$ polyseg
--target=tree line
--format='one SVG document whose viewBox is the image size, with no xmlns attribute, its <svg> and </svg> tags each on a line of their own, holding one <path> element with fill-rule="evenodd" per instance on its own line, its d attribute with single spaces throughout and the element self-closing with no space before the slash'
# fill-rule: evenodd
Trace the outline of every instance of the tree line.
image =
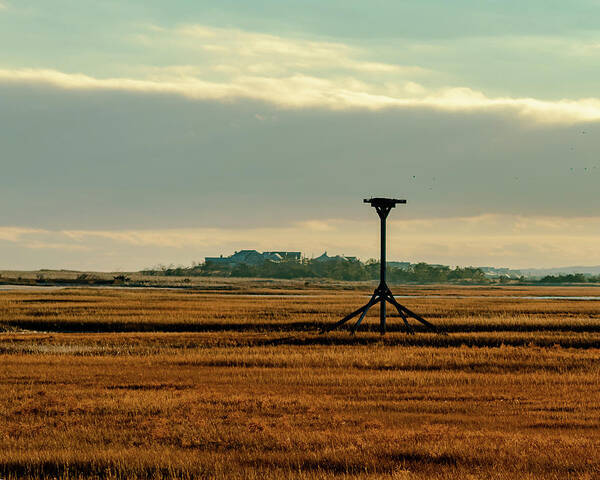
<svg viewBox="0 0 600 480">
<path fill-rule="evenodd" d="M 152 275 L 183 276 L 203 276 L 271 278 L 289 279 L 300 278 L 322 278 L 351 281 L 374 280 L 379 278 L 380 264 L 375 260 L 369 260 L 365 262 L 358 260 L 333 259 L 328 261 L 316 261 L 312 259 L 305 259 L 301 261 L 287 261 L 275 262 L 267 260 L 259 264 L 253 265 L 246 264 L 228 265 L 220 263 L 207 262 L 186 267 L 167 267 L 161 266 L 141 272 Z M 472 267 L 459 267 L 451 268 L 447 266 L 433 265 L 425 263 L 419 263 L 404 267 L 387 266 L 387 278 L 389 282 L 402 283 L 438 283 L 453 282 L 486 283 L 488 280 L 481 269 Z"/>
<path fill-rule="evenodd" d="M 539 280 L 539 283 L 553 284 L 562 283 L 600 283 L 600 275 L 596 276 L 578 273 L 576 274 L 570 274 L 548 275 Z"/>
</svg>

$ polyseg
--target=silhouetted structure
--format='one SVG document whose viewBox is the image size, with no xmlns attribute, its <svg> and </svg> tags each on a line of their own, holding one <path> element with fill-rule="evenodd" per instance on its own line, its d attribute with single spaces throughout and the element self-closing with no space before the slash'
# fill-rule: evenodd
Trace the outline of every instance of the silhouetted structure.
<svg viewBox="0 0 600 480">
<path fill-rule="evenodd" d="M 233 266 L 242 264 L 251 265 L 259 265 L 268 260 L 273 262 L 290 261 L 300 262 L 301 258 L 301 252 L 275 251 L 264 252 L 260 253 L 255 250 L 242 250 L 240 251 L 236 251 L 233 255 L 226 257 L 206 257 L 204 262 L 209 262 L 216 265 L 226 265 Z"/>
<path fill-rule="evenodd" d="M 403 320 L 407 333 L 414 334 L 415 332 L 413 328 L 408 322 L 408 317 L 412 317 L 434 332 L 443 333 L 437 327 L 399 303 L 395 299 L 386 282 L 386 220 L 390 210 L 398 204 L 406 204 L 406 200 L 393 199 L 387 198 L 372 198 L 368 199 L 364 199 L 364 203 L 368 203 L 375 208 L 380 218 L 380 240 L 381 244 L 380 269 L 380 282 L 369 301 L 364 305 L 332 325 L 323 329 L 321 333 L 330 331 L 342 325 L 359 314 L 360 316 L 355 324 L 351 329 L 351 334 L 354 334 L 371 307 L 380 302 L 380 332 L 382 335 L 386 333 L 386 301 L 394 306 Z"/>
</svg>

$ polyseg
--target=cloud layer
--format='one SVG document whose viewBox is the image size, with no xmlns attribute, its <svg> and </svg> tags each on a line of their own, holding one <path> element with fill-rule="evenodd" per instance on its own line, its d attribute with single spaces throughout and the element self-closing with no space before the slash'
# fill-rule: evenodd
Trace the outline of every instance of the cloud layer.
<svg viewBox="0 0 600 480">
<path fill-rule="evenodd" d="M 509 112 L 533 122 L 567 124 L 600 120 L 600 100 L 596 98 L 549 100 L 530 97 L 492 96 L 468 86 L 424 86 L 440 74 L 416 65 L 403 65 L 369 59 L 369 51 L 342 43 L 298 39 L 236 29 L 217 28 L 201 25 L 185 25 L 170 29 L 150 25 L 130 38 L 134 44 L 160 52 L 174 52 L 175 59 L 187 60 L 188 63 L 169 63 L 153 66 L 141 64 L 128 67 L 133 76 L 100 77 L 87 74 L 40 68 L 0 69 L 0 82 L 14 84 L 42 84 L 70 90 L 92 90 L 141 92 L 180 95 L 190 99 L 227 101 L 239 99 L 260 100 L 284 108 L 369 109 L 367 110 L 423 108 L 453 112 L 468 111 Z"/>
<path fill-rule="evenodd" d="M 594 216 L 598 210 L 596 191 L 600 175 L 599 142 L 595 125 L 534 125 L 516 121 L 508 112 L 443 112 L 424 108 L 369 110 L 281 109 L 265 102 L 189 100 L 182 96 L 110 90 L 75 90 L 36 85 L 0 86 L 3 107 L 0 111 L 0 128 L 3 162 L 0 180 L 0 202 L 14 207 L 3 211 L 3 224 L 55 229 L 104 229 L 272 226 L 288 219 L 369 218 L 371 214 L 360 204 L 363 197 L 372 194 L 404 195 L 409 201 L 402 218 L 456 217 L 492 213 L 518 213 L 524 215 Z"/>
<path fill-rule="evenodd" d="M 263 101 L 285 108 L 324 108 L 336 110 L 353 109 L 381 110 L 388 109 L 425 108 L 450 112 L 509 112 L 536 123 L 559 124 L 569 124 L 600 121 L 600 100 L 595 98 L 572 100 L 546 101 L 533 98 L 490 98 L 482 92 L 466 88 L 446 88 L 435 91 L 428 91 L 414 82 L 407 82 L 401 87 L 395 87 L 396 92 L 404 89 L 402 96 L 383 91 L 353 79 L 341 79 L 333 80 L 299 74 L 285 77 L 248 76 L 236 77 L 223 82 L 203 80 L 197 76 L 187 75 L 170 76 L 163 72 L 163 80 L 154 80 L 134 78 L 96 78 L 82 74 L 71 74 L 53 70 L 25 69 L 8 70 L 0 68 L 0 83 L 22 85 L 27 84 L 48 85 L 69 90 L 91 90 L 173 94 L 196 100 L 225 100 L 248 99 Z"/>
</svg>

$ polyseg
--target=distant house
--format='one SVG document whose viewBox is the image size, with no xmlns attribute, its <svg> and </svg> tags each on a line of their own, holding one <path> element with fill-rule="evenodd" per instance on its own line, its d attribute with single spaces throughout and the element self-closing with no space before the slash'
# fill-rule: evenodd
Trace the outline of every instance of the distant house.
<svg viewBox="0 0 600 480">
<path fill-rule="evenodd" d="M 205 262 L 209 262 L 215 264 L 230 264 L 230 257 L 223 257 L 223 255 L 218 256 L 220 257 L 205 257 Z"/>
<path fill-rule="evenodd" d="M 274 262 L 280 262 L 284 259 L 283 258 L 279 253 L 275 252 L 263 252 L 262 256 L 264 261 L 268 260 Z"/>
<path fill-rule="evenodd" d="M 357 257 L 347 257 L 342 255 L 330 256 L 325 251 L 323 254 L 318 257 L 314 258 L 313 261 L 318 262 L 325 262 L 338 260 L 345 261 L 355 261 Z"/>
<path fill-rule="evenodd" d="M 515 278 L 519 278 L 522 274 L 520 270 L 514 270 L 507 268 L 485 267 L 477 267 L 482 271 L 489 277 L 502 277 Z"/>
<path fill-rule="evenodd" d="M 204 261 L 216 264 L 233 266 L 242 264 L 251 265 L 259 265 L 266 261 L 279 262 L 286 260 L 300 261 L 301 257 L 301 252 L 272 251 L 260 253 L 256 250 L 243 250 L 237 251 L 232 255 L 227 257 L 220 256 L 218 257 L 206 257 Z"/>
<path fill-rule="evenodd" d="M 274 251 L 270 252 L 263 252 L 263 255 L 277 255 L 283 260 L 291 260 L 300 261 L 301 259 L 301 252 L 285 251 Z"/>
<path fill-rule="evenodd" d="M 218 257 L 206 257 L 204 261 L 208 262 L 225 265 L 250 264 L 257 264 L 262 262 L 262 256 L 258 251 L 254 250 L 243 250 L 236 252 L 232 256 L 225 257 L 222 256 Z"/>
<path fill-rule="evenodd" d="M 242 264 L 255 265 L 260 264 L 264 262 L 264 258 L 261 253 L 255 250 L 241 250 L 230 257 L 233 264 Z"/>
</svg>

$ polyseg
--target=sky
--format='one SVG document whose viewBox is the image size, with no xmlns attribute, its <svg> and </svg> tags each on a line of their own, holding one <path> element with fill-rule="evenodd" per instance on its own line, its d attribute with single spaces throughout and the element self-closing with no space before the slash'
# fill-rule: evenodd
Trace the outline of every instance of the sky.
<svg viewBox="0 0 600 480">
<path fill-rule="evenodd" d="M 378 256 L 378 218 L 361 199 L 373 196 L 392 196 L 409 200 L 389 214 L 388 259 L 417 262 L 521 268 L 600 264 L 600 222 L 598 186 L 600 182 L 600 1 L 507 0 L 335 1 L 180 1 L 0 0 L 0 269 L 68 268 L 81 270 L 130 271 L 161 264 L 189 265 L 204 258 L 251 247 L 260 250 L 301 250 L 305 255 L 346 254 L 366 259 Z"/>
</svg>

